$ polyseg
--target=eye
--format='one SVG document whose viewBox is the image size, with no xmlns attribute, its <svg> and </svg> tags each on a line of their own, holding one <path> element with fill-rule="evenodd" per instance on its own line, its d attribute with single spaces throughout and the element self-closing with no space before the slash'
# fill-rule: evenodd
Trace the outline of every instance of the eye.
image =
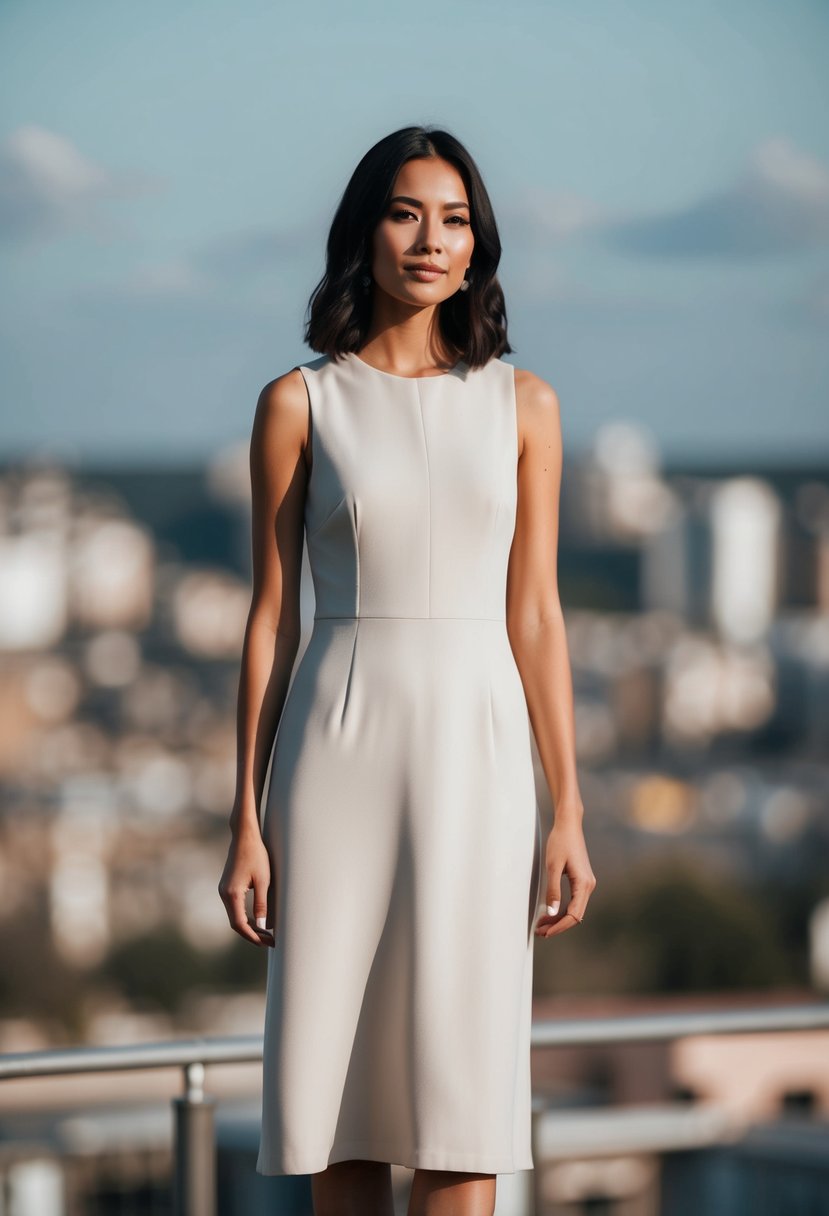
<svg viewBox="0 0 829 1216">
<path fill-rule="evenodd" d="M 390 212 L 390 217 L 394 219 L 403 218 L 410 216 L 416 217 L 411 210 L 403 209 L 397 209 Z M 471 222 L 461 215 L 456 215 L 449 218 L 447 222 L 457 221 L 456 226 L 467 226 Z"/>
</svg>

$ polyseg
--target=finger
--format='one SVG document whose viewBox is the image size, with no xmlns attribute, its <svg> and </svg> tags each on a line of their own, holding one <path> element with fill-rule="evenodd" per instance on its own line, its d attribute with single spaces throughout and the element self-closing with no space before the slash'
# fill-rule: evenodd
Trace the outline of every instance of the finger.
<svg viewBox="0 0 829 1216">
<path fill-rule="evenodd" d="M 544 914 L 537 919 L 535 931 L 539 935 L 544 935 L 549 930 L 560 923 L 566 913 L 562 913 L 554 917 Z"/>
<path fill-rule="evenodd" d="M 545 901 L 546 909 L 546 915 L 550 917 L 555 917 L 559 911 L 561 899 L 561 885 L 562 867 L 548 871 L 548 877 Z"/>
<path fill-rule="evenodd" d="M 245 904 L 245 892 L 237 890 L 228 894 L 227 906 L 231 927 L 245 939 L 259 945 L 264 944 L 256 930 L 251 924 L 247 915 Z"/>
<path fill-rule="evenodd" d="M 537 922 L 536 931 L 539 936 L 564 931 L 583 921 L 587 904 L 595 887 L 595 879 L 588 878 L 568 874 L 571 895 L 566 910 L 559 914 L 557 904 L 548 905 L 547 913 L 540 916 Z M 560 892 L 560 874 L 552 876 L 558 878 L 558 891 Z M 556 907 L 556 915 L 552 914 L 551 907 Z"/>
<path fill-rule="evenodd" d="M 588 903 L 596 882 L 591 883 L 588 878 L 576 877 L 570 883 L 571 894 L 564 915 L 569 915 L 573 924 L 581 923 L 584 919 Z"/>
<path fill-rule="evenodd" d="M 268 922 L 268 903 L 269 877 L 261 878 L 254 876 L 252 881 L 254 890 L 253 911 L 253 919 L 256 930 L 271 933 L 271 928 Z"/>
<path fill-rule="evenodd" d="M 269 928 L 263 928 L 253 925 L 253 929 L 257 936 L 258 940 L 257 944 L 264 945 L 272 947 L 275 942 L 274 932 Z"/>
<path fill-rule="evenodd" d="M 546 913 L 542 913 L 538 918 L 536 922 L 536 932 L 541 932 L 559 922 L 566 913 L 560 913 L 555 916 L 551 916 Z"/>
<path fill-rule="evenodd" d="M 551 914 L 548 910 L 538 915 L 536 923 L 539 925 L 549 925 L 560 919 L 566 913 L 558 912 Z"/>
<path fill-rule="evenodd" d="M 265 923 L 266 918 L 261 917 L 256 921 L 250 920 L 249 923 L 259 937 L 267 940 L 269 944 L 273 942 L 274 934 L 273 929 Z"/>
<path fill-rule="evenodd" d="M 550 936 L 566 931 L 579 925 L 583 919 L 577 911 L 571 911 L 571 904 L 556 921 L 541 928 L 541 936 Z"/>
</svg>

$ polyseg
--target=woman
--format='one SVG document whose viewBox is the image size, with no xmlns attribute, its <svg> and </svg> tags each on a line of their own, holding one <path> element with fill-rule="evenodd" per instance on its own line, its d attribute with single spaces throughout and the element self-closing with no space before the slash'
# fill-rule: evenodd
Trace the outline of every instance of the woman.
<svg viewBox="0 0 829 1216">
<path fill-rule="evenodd" d="M 381 139 L 360 161 L 339 204 L 328 239 L 326 273 L 311 298 L 305 340 L 321 356 L 269 382 L 260 395 L 252 432 L 253 592 L 240 675 L 237 792 L 230 820 L 232 843 L 219 887 L 233 929 L 251 943 L 270 946 L 263 1065 L 263 1113 L 259 1173 L 310 1173 L 316 1216 L 337 1212 L 392 1214 L 390 1162 L 414 1168 L 409 1214 L 492 1212 L 497 1173 L 530 1168 L 530 1032 L 533 935 L 548 938 L 581 922 L 595 882 L 586 851 L 576 770 L 571 676 L 556 577 L 561 441 L 558 399 L 546 381 L 499 358 L 509 352 L 503 295 L 496 277 L 501 242 L 478 167 L 463 146 L 446 131 L 410 126 Z M 294 673 L 300 634 L 300 576 L 304 537 L 314 582 L 314 630 Z M 530 724 L 556 810 L 543 854 L 533 778 Z M 261 830 L 259 812 L 272 747 L 271 775 Z M 560 908 L 563 873 L 567 873 L 571 900 Z M 534 917 L 543 884 L 547 913 Z M 253 889 L 253 918 L 244 903 Z"/>
</svg>

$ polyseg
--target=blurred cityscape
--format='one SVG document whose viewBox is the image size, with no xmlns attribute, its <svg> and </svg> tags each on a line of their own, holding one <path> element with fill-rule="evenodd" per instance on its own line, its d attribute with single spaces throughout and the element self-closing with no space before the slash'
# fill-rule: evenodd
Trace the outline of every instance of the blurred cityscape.
<svg viewBox="0 0 829 1216">
<path fill-rule="evenodd" d="M 829 989 L 829 467 L 764 469 L 665 467 L 651 434 L 625 421 L 600 429 L 589 451 L 567 458 L 562 485 L 559 577 L 573 668 L 580 780 L 591 861 L 599 881 L 582 928 L 535 945 L 535 997 L 538 1016 L 820 999 Z M 47 462 L 0 467 L 0 783 L 0 1053 L 81 1043 L 127 1043 L 194 1034 L 261 1033 L 266 954 L 233 935 L 216 889 L 229 844 L 228 817 L 234 793 L 237 681 L 250 593 L 250 505 L 247 443 L 198 469 L 61 468 Z M 788 1035 L 773 1043 L 690 1041 L 668 1048 L 534 1053 L 534 1085 L 559 1107 L 704 1097 L 764 1119 L 794 1109 L 813 1118 L 829 1116 L 828 1036 Z M 145 1177 L 145 1205 L 122 1206 L 17 1206 L 19 1212 L 169 1211 Z M 25 1090 L 16 1082 L 0 1087 L 0 1142 L 13 1143 Z M 236 1093 L 254 1141 L 258 1070 L 239 1069 Z M 650 1213 L 647 1205 L 588 1207 L 560 1198 L 549 1211 Z M 313 590 L 306 560 L 303 573 L 303 650 L 313 618 Z M 539 801 L 550 822 L 552 809 L 536 754 Z M 47 1086 L 27 1114 L 49 1108 Z M 43 1136 L 42 1124 L 26 1123 L 26 1137 Z"/>
</svg>

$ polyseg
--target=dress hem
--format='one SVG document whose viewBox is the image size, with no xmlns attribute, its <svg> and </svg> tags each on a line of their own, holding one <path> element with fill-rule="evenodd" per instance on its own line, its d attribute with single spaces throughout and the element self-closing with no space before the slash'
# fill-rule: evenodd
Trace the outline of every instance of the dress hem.
<svg viewBox="0 0 829 1216">
<path fill-rule="evenodd" d="M 269 1163 L 261 1157 L 257 1160 L 255 1172 L 266 1176 L 306 1174 L 316 1173 L 337 1162 L 352 1159 L 381 1161 L 411 1169 L 419 1168 L 452 1171 L 500 1174 L 534 1170 L 534 1163 L 524 1164 L 522 1159 L 511 1157 L 434 1149 L 403 1149 L 393 1144 L 383 1145 L 373 1141 L 338 1142 L 329 1152 L 316 1157 L 289 1159 L 281 1166 Z"/>
</svg>

